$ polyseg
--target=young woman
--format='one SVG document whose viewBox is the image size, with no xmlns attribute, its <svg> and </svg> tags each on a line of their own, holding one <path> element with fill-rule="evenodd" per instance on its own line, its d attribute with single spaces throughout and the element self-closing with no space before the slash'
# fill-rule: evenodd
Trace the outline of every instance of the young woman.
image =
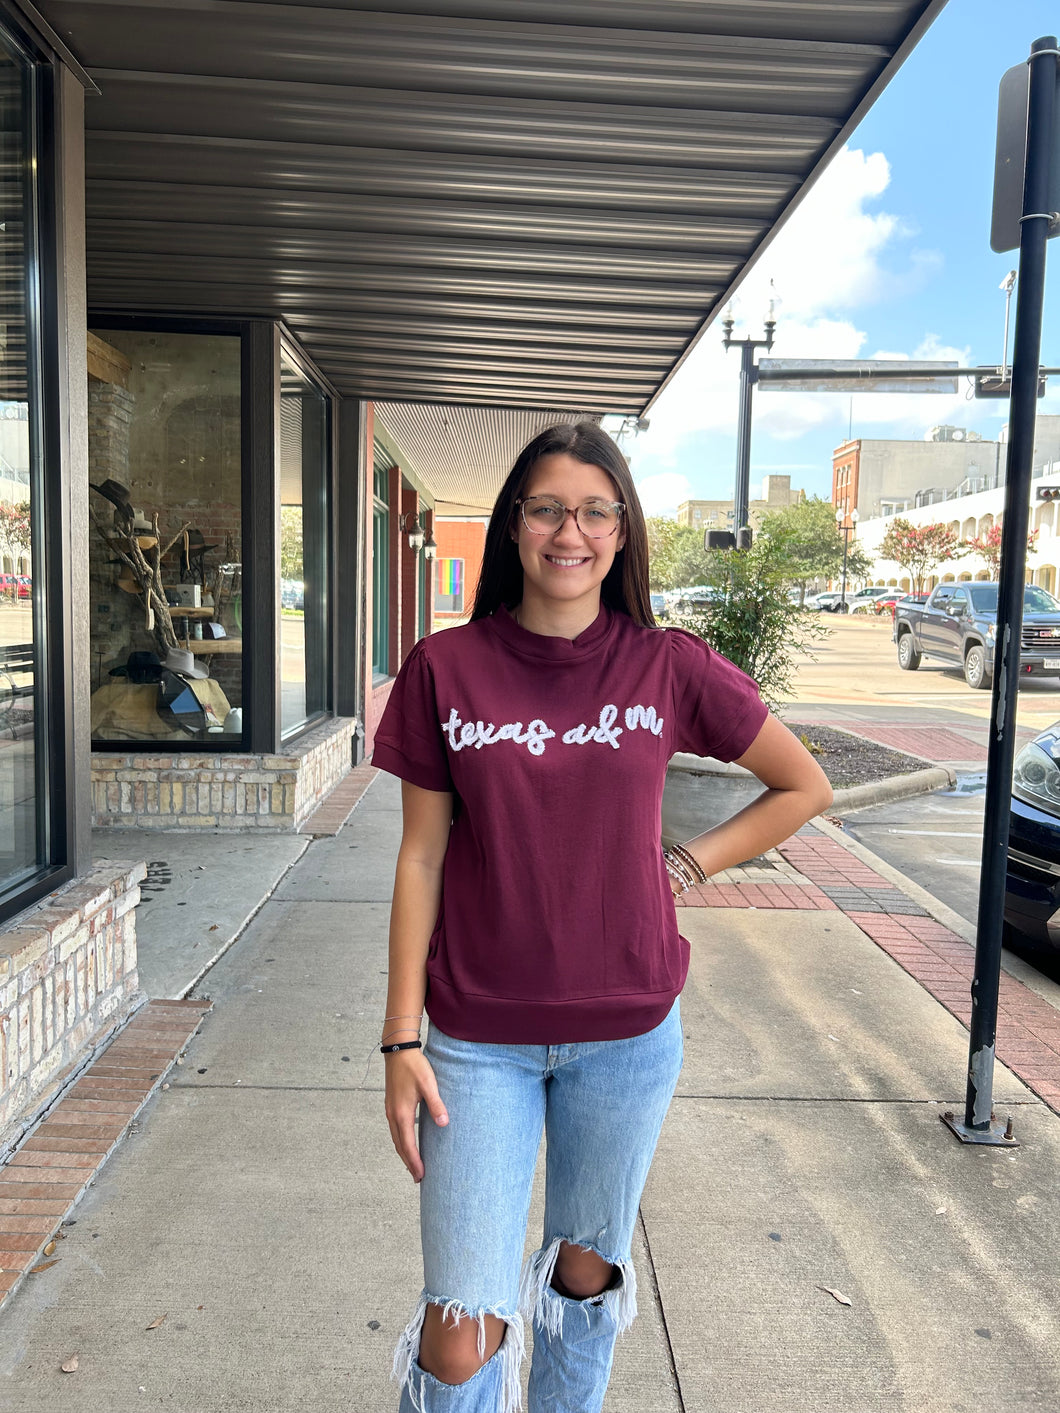
<svg viewBox="0 0 1060 1413">
<path fill-rule="evenodd" d="M 627 465 L 618 447 L 593 423 L 552 427 L 527 445 L 500 492 L 490 523 L 472 622 L 418 642 L 401 669 L 377 735 L 373 762 L 402 778 L 403 824 L 391 919 L 389 987 L 381 1046 L 386 1057 L 386 1113 L 395 1148 L 420 1190 L 425 1291 L 394 1356 L 403 1413 L 508 1413 L 519 1406 L 524 1312 L 533 1324 L 530 1413 L 599 1413 L 618 1335 L 637 1313 L 631 1242 L 640 1196 L 682 1060 L 679 1002 L 689 948 L 678 932 L 673 898 L 693 882 L 755 856 L 793 833 L 832 799 L 826 777 L 793 735 L 768 713 L 750 679 L 688 632 L 656 629 L 649 605 L 646 527 Z M 755 773 L 768 790 L 731 820 L 664 854 L 660 841 L 660 807 L 667 761 L 679 749 L 738 762 Z M 520 1272 L 534 1169 L 542 1132 L 547 1136 L 544 1241 Z M 419 1048 L 423 1005 L 431 1017 L 426 1045 Z"/>
</svg>

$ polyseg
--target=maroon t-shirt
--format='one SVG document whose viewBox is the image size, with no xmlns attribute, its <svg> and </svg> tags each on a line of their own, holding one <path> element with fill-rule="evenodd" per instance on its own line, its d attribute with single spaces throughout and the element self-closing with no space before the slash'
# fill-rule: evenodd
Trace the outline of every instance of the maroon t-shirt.
<svg viewBox="0 0 1060 1413">
<path fill-rule="evenodd" d="M 506 611 L 418 641 L 401 668 L 376 737 L 373 764 L 422 788 L 454 793 L 454 818 L 444 866 L 442 904 L 428 951 L 428 1014 L 442 1031 L 460 1039 L 500 1043 L 553 1044 L 632 1037 L 660 1024 L 684 984 L 690 949 L 680 936 L 660 842 L 661 802 L 667 763 L 676 750 L 734 760 L 751 745 L 768 714 L 751 679 L 689 632 L 639 627 L 627 615 L 603 607 L 595 622 L 573 641 L 525 631 Z"/>
</svg>

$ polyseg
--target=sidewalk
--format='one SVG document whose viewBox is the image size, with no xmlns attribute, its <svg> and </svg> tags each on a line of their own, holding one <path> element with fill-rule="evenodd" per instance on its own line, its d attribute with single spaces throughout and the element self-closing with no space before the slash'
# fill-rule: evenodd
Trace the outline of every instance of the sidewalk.
<svg viewBox="0 0 1060 1413">
<path fill-rule="evenodd" d="M 1009 1151 L 960 1147 L 937 1116 L 963 1104 L 970 946 L 886 868 L 824 824 L 803 830 L 759 867 L 737 870 L 686 898 L 680 920 L 694 952 L 683 1003 L 687 1061 L 644 1198 L 635 1251 L 642 1316 L 620 1344 L 606 1413 L 948 1413 L 987 1405 L 996 1413 L 1055 1408 L 1060 1400 L 1060 1238 L 1054 1205 L 1060 1150 L 1060 987 L 1037 992 L 1004 977 L 995 1100 L 1023 1146 Z M 385 981 L 388 899 L 400 827 L 398 785 L 380 775 L 336 838 L 292 841 L 266 862 L 209 838 L 154 841 L 154 884 L 142 934 L 142 975 L 167 978 L 159 997 L 213 1000 L 177 1066 L 128 1029 L 124 1064 L 98 1062 L 80 1083 L 104 1095 L 142 1053 L 153 1090 L 147 1102 L 76 1098 L 70 1118 L 107 1116 L 125 1135 L 69 1216 L 52 1255 L 42 1254 L 69 1189 L 81 1187 L 90 1139 L 40 1137 L 0 1173 L 0 1250 L 47 1268 L 26 1276 L 0 1307 L 0 1406 L 12 1413 L 116 1413 L 153 1406 L 181 1413 L 389 1413 L 397 1404 L 387 1378 L 391 1349 L 419 1293 L 416 1192 L 392 1152 L 381 1111 L 382 1060 L 375 1052 Z M 541 1219 L 540 1194 L 531 1221 L 533 1244 Z"/>
</svg>

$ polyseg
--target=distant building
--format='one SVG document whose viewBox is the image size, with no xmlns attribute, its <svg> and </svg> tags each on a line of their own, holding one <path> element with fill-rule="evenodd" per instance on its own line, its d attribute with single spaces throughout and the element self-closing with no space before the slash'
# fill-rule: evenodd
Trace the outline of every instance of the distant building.
<svg viewBox="0 0 1060 1413">
<path fill-rule="evenodd" d="M 1005 427 L 996 442 L 943 435 L 923 442 L 854 440 L 841 445 L 834 454 L 833 499 L 838 508 L 859 511 L 856 537 L 858 545 L 875 560 L 872 582 L 910 589 L 909 572 L 878 555 L 890 521 L 897 513 L 917 526 L 945 523 L 962 541 L 982 537 L 1002 519 L 1005 500 L 1005 461 L 1008 438 Z M 1055 592 L 1060 588 L 1060 500 L 1038 500 L 1040 487 L 1060 487 L 1060 416 L 1037 417 L 1030 492 L 1030 530 L 1038 532 L 1034 551 L 1027 558 L 1027 581 Z M 940 582 L 990 578 L 985 560 L 972 554 L 939 566 L 926 582 L 927 589 Z M 919 485 L 909 479 L 909 471 L 918 467 L 923 479 Z M 951 434 L 962 429 L 941 427 L 928 434 Z M 877 476 L 887 476 L 880 491 L 875 490 Z"/>
<path fill-rule="evenodd" d="M 1000 443 L 970 436 L 957 436 L 963 429 L 935 428 L 932 433 L 945 433 L 931 440 L 855 439 L 842 443 L 833 453 L 832 503 L 848 517 L 855 508 L 862 520 L 901 514 L 912 508 L 991 488 L 1004 479 Z"/>
<path fill-rule="evenodd" d="M 724 500 L 690 500 L 679 504 L 676 517 L 679 524 L 701 529 L 733 529 L 734 502 L 731 498 Z M 762 486 L 762 498 L 751 500 L 749 504 L 749 518 L 752 528 L 758 529 L 765 514 L 799 503 L 805 498 L 805 491 L 791 488 L 791 475 L 770 475 L 765 477 Z"/>
<path fill-rule="evenodd" d="M 848 516 L 855 507 L 861 519 L 883 518 L 1005 485 L 1007 427 L 1002 429 L 997 442 L 983 438 L 976 432 L 943 424 L 930 429 L 923 440 L 877 439 L 851 439 L 834 449 L 832 502 Z M 1060 459 L 1060 415 L 1038 415 L 1032 464 L 1038 477 Z"/>
</svg>

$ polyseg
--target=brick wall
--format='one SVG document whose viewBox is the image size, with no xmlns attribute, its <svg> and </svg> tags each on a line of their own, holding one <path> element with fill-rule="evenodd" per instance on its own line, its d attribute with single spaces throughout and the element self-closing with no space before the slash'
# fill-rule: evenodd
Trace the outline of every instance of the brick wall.
<svg viewBox="0 0 1060 1413">
<path fill-rule="evenodd" d="M 337 717 L 304 734 L 288 754 L 196 754 L 151 753 L 141 749 L 128 752 L 95 752 L 92 763 L 93 824 L 100 826 L 137 827 L 148 829 L 267 829 L 293 832 L 351 768 L 355 720 Z"/>
<path fill-rule="evenodd" d="M 49 897 L 44 905 L 31 909 L 0 933 L 0 1156 L 18 1141 L 49 1099 L 59 1092 L 73 1067 L 113 1032 L 142 1001 L 137 974 L 135 916 L 145 865 L 109 863 Z"/>
<path fill-rule="evenodd" d="M 480 574 L 487 524 L 478 520 L 435 519 L 434 530 L 437 546 L 436 559 L 462 559 L 464 563 L 464 611 L 459 614 L 441 611 L 434 607 L 433 618 L 439 623 L 452 621 L 467 617 L 470 613 Z"/>
<path fill-rule="evenodd" d="M 401 626 L 401 661 L 403 662 L 416 641 L 419 618 L 420 552 L 413 551 L 408 544 L 408 528 L 401 536 L 402 544 L 401 577 L 400 588 L 402 609 Z M 412 527 L 418 524 L 419 496 L 416 490 L 403 488 L 401 507 L 406 519 L 406 527 Z"/>
</svg>

